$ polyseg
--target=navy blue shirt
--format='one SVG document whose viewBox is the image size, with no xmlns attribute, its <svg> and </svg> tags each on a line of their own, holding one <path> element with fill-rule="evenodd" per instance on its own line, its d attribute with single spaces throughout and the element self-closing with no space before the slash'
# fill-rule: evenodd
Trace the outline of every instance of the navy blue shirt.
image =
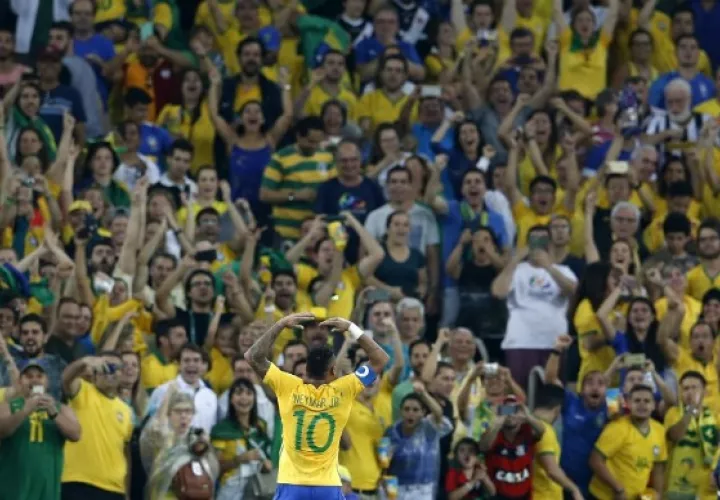
<svg viewBox="0 0 720 500">
<path fill-rule="evenodd" d="M 96 55 L 104 62 L 110 62 L 115 56 L 115 49 L 111 40 L 100 34 L 96 34 L 86 40 L 80 40 L 76 39 L 72 42 L 75 55 L 85 58 L 89 55 Z M 94 61 L 87 59 L 95 73 L 97 86 L 102 102 L 107 105 L 109 94 L 109 90 L 107 82 L 102 74 L 102 68 Z"/>
<path fill-rule="evenodd" d="M 315 210 L 316 214 L 337 215 L 342 211 L 350 211 L 362 224 L 370 212 L 384 205 L 385 201 L 382 191 L 378 184 L 364 177 L 360 185 L 353 187 L 345 187 L 337 177 L 322 183 L 319 187 L 315 204 Z"/>
<path fill-rule="evenodd" d="M 77 90 L 67 85 L 59 84 L 56 88 L 43 94 L 42 101 L 39 113 L 48 126 L 52 131 L 56 141 L 58 144 L 62 135 L 63 127 L 64 115 L 66 111 L 70 112 L 78 123 L 85 123 L 87 120 L 81 97 Z"/>
<path fill-rule="evenodd" d="M 361 40 L 356 46 L 354 50 L 356 64 L 366 64 L 378 59 L 383 53 L 386 47 L 374 36 Z M 417 64 L 423 64 L 415 47 L 399 39 L 396 44 L 401 53 L 409 62 Z"/>
<path fill-rule="evenodd" d="M 604 402 L 596 411 L 586 408 L 580 396 L 573 391 L 566 390 L 562 411 L 562 433 L 561 446 L 562 452 L 560 462 L 561 467 L 570 479 L 580 488 L 584 496 L 588 496 L 589 483 L 592 477 L 592 471 L 588 464 L 590 455 L 596 442 L 609 418 L 606 404 Z"/>
</svg>

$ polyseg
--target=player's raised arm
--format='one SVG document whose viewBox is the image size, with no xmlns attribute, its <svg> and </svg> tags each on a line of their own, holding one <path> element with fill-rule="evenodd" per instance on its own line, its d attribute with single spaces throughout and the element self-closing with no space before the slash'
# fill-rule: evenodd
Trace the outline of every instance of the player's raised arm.
<svg viewBox="0 0 720 500">
<path fill-rule="evenodd" d="M 271 364 L 272 350 L 279 334 L 286 328 L 290 328 L 295 327 L 307 322 L 316 320 L 312 313 L 298 313 L 284 317 L 267 330 L 252 346 L 244 355 L 245 358 L 259 375 L 264 378 Z"/>
<path fill-rule="evenodd" d="M 321 323 L 321 326 L 326 326 L 337 330 L 341 332 L 347 331 L 351 338 L 360 345 L 366 353 L 369 359 L 370 367 L 378 374 L 380 374 L 390 359 L 388 355 L 370 336 L 364 334 L 363 330 L 355 324 L 343 318 L 332 318 Z"/>
</svg>

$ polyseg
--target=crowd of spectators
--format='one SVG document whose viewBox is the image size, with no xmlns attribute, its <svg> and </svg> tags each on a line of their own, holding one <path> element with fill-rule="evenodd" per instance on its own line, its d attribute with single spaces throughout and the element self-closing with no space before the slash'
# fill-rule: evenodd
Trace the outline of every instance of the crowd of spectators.
<svg viewBox="0 0 720 500">
<path fill-rule="evenodd" d="M 367 358 L 357 344 L 318 323 L 333 316 L 353 320 L 388 352 L 391 361 L 379 381 L 357 398 L 342 438 L 339 473 L 347 500 L 519 499 L 716 499 L 720 421 L 720 1 L 706 0 L 0 0 L 0 497 L 12 500 L 183 500 L 182 488 L 194 488 L 188 464 L 211 484 L 207 499 L 268 498 L 259 493 L 278 466 L 282 433 L 275 396 L 243 356 L 261 333 L 287 314 L 310 311 L 318 321 L 282 332 L 272 352 L 278 367 L 303 379 L 311 349 L 329 344 L 336 353 L 335 375 L 348 374 Z"/>
</svg>

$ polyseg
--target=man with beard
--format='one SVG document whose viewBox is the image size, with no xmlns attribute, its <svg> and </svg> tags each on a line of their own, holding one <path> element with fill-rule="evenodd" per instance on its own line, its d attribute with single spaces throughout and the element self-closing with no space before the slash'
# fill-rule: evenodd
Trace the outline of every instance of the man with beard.
<svg viewBox="0 0 720 500">
<path fill-rule="evenodd" d="M 67 22 L 59 22 L 53 24 L 50 29 L 49 40 L 49 45 L 63 55 L 62 64 L 70 71 L 70 84 L 80 95 L 87 119 L 87 137 L 93 139 L 106 133 L 106 127 L 103 104 L 95 83 L 95 75 L 91 66 L 83 57 L 74 54 L 73 38 L 73 26 Z"/>
<path fill-rule="evenodd" d="M 60 78 L 63 67 L 63 54 L 52 46 L 48 46 L 37 56 L 37 68 L 40 87 L 43 93 L 43 99 L 39 112 L 40 117 L 45 121 L 55 137 L 56 143 L 60 142 L 62 134 L 65 113 L 69 111 L 76 120 L 75 129 L 75 136 L 77 144 L 84 144 L 86 135 L 85 126 L 87 119 L 81 96 L 75 88 L 61 83 Z"/>
<path fill-rule="evenodd" d="M 190 343 L 185 345 L 180 351 L 179 358 L 179 375 L 173 380 L 165 383 L 154 390 L 148 403 L 148 415 L 153 415 L 160 407 L 172 383 L 179 392 L 187 394 L 194 398 L 195 406 L 195 411 L 191 425 L 196 428 L 201 428 L 209 435 L 218 418 L 218 400 L 213 390 L 208 387 L 202 379 L 203 371 L 203 350 L 196 345 Z"/>
<path fill-rule="evenodd" d="M 213 274 L 207 270 L 192 268 L 197 263 L 192 259 L 186 258 L 170 278 L 166 279 L 166 284 L 157 291 L 156 304 L 168 317 L 177 319 L 186 329 L 189 339 L 193 344 L 204 345 L 213 311 L 213 307 L 215 296 L 215 283 Z M 186 309 L 178 308 L 169 300 L 171 291 L 175 284 L 181 280 L 187 271 L 191 271 L 187 277 L 184 285 L 186 301 Z M 223 314 L 220 322 L 231 322 L 232 314 Z"/>
<path fill-rule="evenodd" d="M 260 39 L 254 36 L 248 36 L 237 45 L 236 53 L 241 69 L 239 74 L 224 81 L 222 91 L 222 100 L 220 104 L 220 113 L 227 122 L 233 125 L 236 121 L 236 115 L 246 102 L 253 100 L 260 100 L 266 126 L 271 128 L 275 122 L 282 114 L 282 107 L 281 90 L 276 84 L 266 78 L 261 71 L 263 58 L 265 53 L 263 45 Z"/>
<path fill-rule="evenodd" d="M 379 87 L 363 95 L 360 100 L 357 115 L 358 123 L 366 136 L 370 137 L 373 131 L 382 123 L 392 123 L 398 121 L 401 111 L 410 96 L 404 92 L 404 87 L 408 79 L 409 64 L 407 59 L 401 55 L 393 53 L 383 55 L 379 62 L 378 77 Z"/>
<path fill-rule="evenodd" d="M 592 497 L 600 500 L 641 498 L 650 487 L 655 493 L 650 498 L 657 498 L 664 489 L 664 468 L 667 457 L 667 447 L 663 425 L 651 419 L 655 404 L 652 388 L 644 385 L 636 385 L 630 392 L 630 415 L 620 417 L 609 424 L 603 431 L 596 444 L 589 461 L 593 476 L 589 490 Z"/>
<path fill-rule="evenodd" d="M 99 271 L 111 277 L 117 260 L 111 238 L 96 236 L 90 242 L 88 248 L 89 261 L 88 265 L 90 270 L 93 275 Z M 76 251 L 84 251 L 83 245 L 78 245 L 78 242 L 76 238 Z"/>
<path fill-rule="evenodd" d="M 129 405 L 118 397 L 122 359 L 116 352 L 106 352 L 94 357 L 85 357 L 68 366 L 62 374 L 63 389 L 68 398 L 70 408 L 75 411 L 83 433 L 81 440 L 75 443 L 67 443 L 65 449 L 65 460 L 62 478 L 62 500 L 78 500 L 96 498 L 121 500 L 128 497 L 126 489 L 129 484 L 129 442 L 133 432 L 132 412 Z"/>
<path fill-rule="evenodd" d="M 583 379 L 579 392 L 565 388 L 565 398 L 561 412 L 563 427 L 561 439 L 561 453 L 560 467 L 587 498 L 591 476 L 591 472 L 587 465 L 595 443 L 609 419 L 609 415 L 605 397 L 607 386 L 607 382 L 603 373 L 596 371 L 587 374 Z M 557 340 L 545 367 L 545 383 L 561 385 L 559 374 L 561 357 L 573 341 L 569 336 L 561 335 Z"/>
<path fill-rule="evenodd" d="M 48 340 L 45 347 L 45 352 L 49 354 L 57 355 L 68 364 L 88 354 L 86 347 L 78 339 L 85 333 L 78 330 L 78 322 L 80 315 L 80 309 L 79 305 L 75 299 L 64 297 L 59 300 L 56 309 L 56 316 L 55 327 Z"/>
<path fill-rule="evenodd" d="M 188 336 L 185 326 L 177 319 L 169 319 L 156 322 L 153 327 L 156 343 L 156 349 L 148 352 L 142 360 L 141 368 L 142 386 L 149 392 L 157 387 L 170 381 L 176 377 L 178 372 L 178 360 L 181 348 L 188 343 Z"/>
<path fill-rule="evenodd" d="M 0 27 L 0 97 L 4 97 L 5 93 L 14 86 L 24 73 L 28 71 L 27 67 L 16 62 L 14 57 L 15 49 L 15 40 L 14 33 L 7 27 Z"/>
<path fill-rule="evenodd" d="M 28 362 L 35 361 L 41 361 L 48 377 L 48 393 L 54 398 L 60 400 L 62 396 L 61 376 L 67 364 L 57 355 L 46 353 L 45 348 L 48 338 L 46 322 L 38 314 L 29 314 L 22 317 L 19 324 L 18 350 L 12 350 L 15 363 L 21 371 Z M 2 387 L 10 385 L 10 376 L 4 362 L 0 367 L 0 379 Z"/>
<path fill-rule="evenodd" d="M 687 294 L 698 300 L 703 300 L 703 296 L 711 289 L 720 287 L 720 225 L 716 219 L 710 219 L 703 222 L 698 229 L 696 246 L 698 255 L 700 259 L 700 264 L 690 270 L 687 274 L 688 289 Z"/>
<path fill-rule="evenodd" d="M 322 63 L 318 71 L 321 78 L 313 79 L 298 97 L 296 101 L 296 109 L 302 109 L 302 116 L 321 116 L 323 105 L 331 99 L 337 100 L 343 104 L 347 112 L 347 119 L 355 122 L 357 109 L 357 98 L 354 92 L 345 87 L 342 83 L 346 70 L 346 59 L 344 54 L 338 51 L 330 50 L 323 55 Z"/>
</svg>

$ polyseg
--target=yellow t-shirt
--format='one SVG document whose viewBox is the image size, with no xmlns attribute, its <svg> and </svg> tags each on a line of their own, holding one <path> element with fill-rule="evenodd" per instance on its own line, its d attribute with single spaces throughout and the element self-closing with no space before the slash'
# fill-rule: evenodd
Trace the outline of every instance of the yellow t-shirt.
<svg viewBox="0 0 720 500">
<path fill-rule="evenodd" d="M 666 472 L 667 493 L 681 494 L 693 498 L 705 500 L 717 499 L 717 489 L 711 488 L 712 468 L 705 464 L 703 454 L 701 441 L 696 430 L 689 429 L 678 443 L 668 443 L 669 449 L 669 463 Z M 665 416 L 664 423 L 666 432 L 683 418 L 683 411 L 679 408 L 674 406 L 669 408 Z"/>
<path fill-rule="evenodd" d="M 654 218 L 643 233 L 643 240 L 649 252 L 654 253 L 661 249 L 665 244 L 665 236 L 663 227 L 667 213 L 665 214 Z M 700 221 L 696 219 L 688 214 L 687 215 L 691 225 L 691 234 L 693 238 L 696 236 L 696 232 L 700 225 Z"/>
<path fill-rule="evenodd" d="M 345 430 L 349 435 L 352 445 L 350 449 L 340 451 L 339 460 L 340 464 L 348 468 L 352 477 L 352 488 L 359 490 L 376 490 L 382 471 L 378 462 L 376 451 L 385 429 L 375 411 L 360 403 L 355 403 L 352 407 Z"/>
<path fill-rule="evenodd" d="M 182 109 L 180 105 L 165 105 L 156 121 L 158 125 L 168 130 L 172 134 L 186 139 L 194 146 L 194 153 L 190 171 L 194 175 L 199 167 L 205 165 L 214 165 L 214 155 L 215 129 L 211 121 L 207 101 L 203 101 L 197 118 L 193 123 L 193 116 Z"/>
<path fill-rule="evenodd" d="M 526 246 L 527 242 L 527 236 L 528 232 L 533 226 L 540 225 L 547 225 L 549 224 L 553 214 L 543 215 L 536 214 L 533 209 L 520 199 L 512 208 L 513 214 L 517 227 L 517 248 L 522 248 Z M 559 210 L 555 210 L 555 214 L 573 217 L 563 207 Z"/>
<path fill-rule="evenodd" d="M 357 112 L 358 120 L 365 118 L 369 118 L 371 122 L 371 129 L 375 129 L 379 125 L 383 123 L 392 123 L 397 121 L 403 108 L 409 97 L 410 96 L 403 94 L 397 101 L 391 101 L 383 90 L 377 89 L 363 95 L 360 100 Z M 412 114 L 411 121 L 414 121 L 417 111 L 417 105 Z"/>
<path fill-rule="evenodd" d="M 703 404 L 717 412 L 720 410 L 720 391 L 718 385 L 718 372 L 716 366 L 716 362 L 714 357 L 706 364 L 694 358 L 689 351 L 679 346 L 678 353 L 678 357 L 672 367 L 675 371 L 677 379 L 680 380 L 685 373 L 689 371 L 695 371 L 703 375 L 706 381 L 705 393 Z"/>
<path fill-rule="evenodd" d="M 355 93 L 351 90 L 341 86 L 338 96 L 333 96 L 327 92 L 319 85 L 315 85 L 312 89 L 304 107 L 304 112 L 306 116 L 321 116 L 322 107 L 328 101 L 332 99 L 340 101 L 346 108 L 348 116 L 348 120 L 355 122 L 357 121 L 357 106 L 358 102 Z"/>
<path fill-rule="evenodd" d="M 531 17 L 527 18 L 517 15 L 514 29 L 519 28 L 523 28 L 532 32 L 534 36 L 534 40 L 533 55 L 540 55 L 543 47 L 546 32 L 550 22 L 551 17 L 544 17 L 534 13 Z M 507 33 L 504 29 L 500 28 L 497 30 L 498 50 L 497 62 L 502 63 L 511 57 L 510 38 L 511 33 Z"/>
<path fill-rule="evenodd" d="M 599 371 L 604 373 L 609 367 L 615 357 L 615 351 L 611 346 L 607 345 L 600 348 L 594 351 L 590 351 L 584 347 L 584 342 L 586 338 L 593 337 L 604 338 L 604 333 L 589 300 L 585 298 L 579 305 L 574 315 L 573 322 L 577 335 L 577 339 L 581 360 L 581 364 L 580 371 L 578 375 L 578 386 L 580 386 L 585 375 L 593 371 Z"/>
<path fill-rule="evenodd" d="M 100 0 L 95 3 L 96 7 L 95 22 L 96 24 L 112 20 L 120 20 L 124 18 L 126 14 L 126 4 L 125 0 Z"/>
<path fill-rule="evenodd" d="M 282 352 L 285 346 L 289 341 L 298 338 L 292 329 L 285 328 L 277 338 L 273 347 L 273 359 L 277 359 Z M 305 292 L 299 290 L 296 294 L 295 301 L 296 305 L 293 312 L 304 312 L 309 311 L 312 307 L 312 302 Z M 265 305 L 264 298 L 262 298 L 256 311 L 255 319 L 266 320 L 267 314 L 264 310 Z M 278 321 L 287 315 L 277 307 L 273 313 L 273 321 Z"/>
<path fill-rule="evenodd" d="M 146 390 L 150 391 L 176 378 L 178 374 L 179 367 L 177 362 L 167 362 L 159 357 L 156 353 L 150 353 L 142 359 L 141 366 L 141 381 L 143 386 Z"/>
<path fill-rule="evenodd" d="M 390 383 L 389 372 L 386 371 L 381 379 L 379 388 L 373 402 L 375 413 L 378 417 L 384 429 L 388 428 L 393 423 L 392 416 L 392 393 L 394 386 Z"/>
<path fill-rule="evenodd" d="M 688 286 L 687 295 L 689 295 L 700 301 L 701 301 L 705 293 L 712 288 L 720 287 L 720 273 L 714 276 L 709 276 L 706 270 L 702 264 L 699 264 L 688 272 L 686 276 Z"/>
<path fill-rule="evenodd" d="M 695 106 L 694 111 L 699 113 L 706 114 L 716 118 L 720 116 L 720 101 L 716 98 L 712 98 Z"/>
<path fill-rule="evenodd" d="M 228 389 L 229 389 L 233 382 L 234 375 L 230 360 L 218 349 L 213 347 L 210 352 L 212 368 L 207 374 L 205 378 L 210 384 L 213 390 L 218 394 L 222 394 Z"/>
<path fill-rule="evenodd" d="M 627 499 L 637 499 L 647 488 L 653 466 L 657 463 L 664 463 L 667 459 L 667 449 L 665 435 L 665 430 L 661 424 L 651 419 L 649 423 L 650 427 L 647 434 L 643 435 L 632 422 L 630 416 L 623 416 L 611 422 L 606 426 L 595 444 L 595 449 L 606 458 L 606 464 L 612 476 L 624 486 Z M 590 493 L 599 500 L 611 500 L 615 498 L 614 493 L 608 485 L 593 475 L 589 488 Z"/>
<path fill-rule="evenodd" d="M 237 113 L 247 102 L 254 101 L 262 102 L 262 94 L 259 85 L 248 85 L 240 84 L 237 88 L 234 101 L 234 109 Z"/>
<path fill-rule="evenodd" d="M 279 461 L 278 484 L 285 484 L 320 486 L 342 486 L 337 470 L 340 438 L 349 418 L 354 399 L 366 387 L 360 377 L 369 374 L 369 368 L 363 367 L 355 374 L 350 374 L 318 387 L 304 383 L 300 378 L 282 371 L 272 363 L 263 381 L 276 393 L 283 430 L 283 445 Z"/>
<path fill-rule="evenodd" d="M 533 179 L 538 176 L 538 173 L 534 166 L 530 157 L 529 153 L 526 153 L 519 162 L 518 167 L 518 176 L 519 178 L 520 190 L 524 196 L 530 196 L 530 185 Z M 554 157 L 547 166 L 549 170 L 548 174 L 552 178 L 557 181 L 557 173 L 555 167 L 555 162 L 562 154 L 562 148 L 558 145 L 555 149 Z M 560 199 L 559 193 L 556 197 L 559 202 Z"/>
<path fill-rule="evenodd" d="M 659 33 L 654 24 L 650 30 L 654 43 L 653 47 L 652 62 L 653 66 L 662 73 L 664 73 L 677 70 L 678 66 L 675 43 L 672 39 L 669 34 L 665 34 Z M 697 69 L 708 77 L 712 77 L 712 66 L 706 52 L 700 48 L 698 59 Z"/>
<path fill-rule="evenodd" d="M 128 470 L 128 465 L 125 454 L 126 445 L 130 440 L 133 429 L 131 407 L 117 397 L 110 399 L 91 384 L 81 379 L 79 392 L 69 402 L 69 406 L 75 413 L 82 428 L 82 436 L 79 442 L 66 442 L 65 449 L 62 482 L 81 482 L 110 492 L 125 494 L 126 490 L 125 480 Z"/>
<path fill-rule="evenodd" d="M 328 311 L 328 317 L 341 317 L 345 319 L 350 319 L 354 306 L 355 298 L 356 293 L 362 282 L 357 266 L 352 266 L 343 270 L 341 278 L 327 307 Z M 318 275 L 317 269 L 309 264 L 301 263 L 295 266 L 295 269 L 298 280 L 298 288 L 311 295 L 310 284 Z"/>
<path fill-rule="evenodd" d="M 692 327 L 697 321 L 702 311 L 702 303 L 687 294 L 683 298 L 683 303 L 685 311 L 680 328 L 680 340 L 679 345 L 685 349 L 689 349 L 690 332 Z M 663 297 L 654 302 L 657 319 L 660 322 L 665 316 L 668 309 L 667 298 Z"/>
<path fill-rule="evenodd" d="M 595 99 L 599 92 L 605 89 L 607 81 L 606 76 L 607 70 L 608 48 L 612 40 L 601 30 L 600 35 L 595 47 L 577 51 L 571 51 L 571 46 L 573 35 L 571 28 L 560 32 L 559 42 L 560 48 L 559 90 L 563 91 L 568 90 L 576 90 L 586 98 Z"/>
<path fill-rule="evenodd" d="M 202 1 L 198 6 L 195 16 L 194 24 L 197 26 L 204 26 L 211 30 L 216 39 L 220 36 L 219 31 L 208 5 L 207 1 Z M 238 25 L 237 17 L 235 16 L 236 0 L 218 0 L 217 3 L 223 18 L 228 25 L 228 31 L 236 29 Z"/>
<path fill-rule="evenodd" d="M 227 211 L 228 207 L 226 203 L 221 201 L 215 201 L 209 206 L 217 211 L 219 215 L 223 215 Z M 187 220 L 187 215 L 188 211 L 186 207 L 182 207 L 177 213 L 177 220 L 179 225 L 183 227 Z M 195 218 L 204 207 L 196 202 L 190 202 L 189 206 L 192 213 Z"/>
<path fill-rule="evenodd" d="M 551 455 L 554 461 L 559 464 L 561 452 L 560 445 L 554 428 L 546 422 L 542 422 L 545 430 L 541 439 L 536 445 L 534 464 L 534 474 L 532 484 L 532 497 L 545 500 L 563 500 L 563 490 L 562 486 L 552 480 L 547 473 L 539 461 L 539 457 L 545 455 Z"/>
</svg>

